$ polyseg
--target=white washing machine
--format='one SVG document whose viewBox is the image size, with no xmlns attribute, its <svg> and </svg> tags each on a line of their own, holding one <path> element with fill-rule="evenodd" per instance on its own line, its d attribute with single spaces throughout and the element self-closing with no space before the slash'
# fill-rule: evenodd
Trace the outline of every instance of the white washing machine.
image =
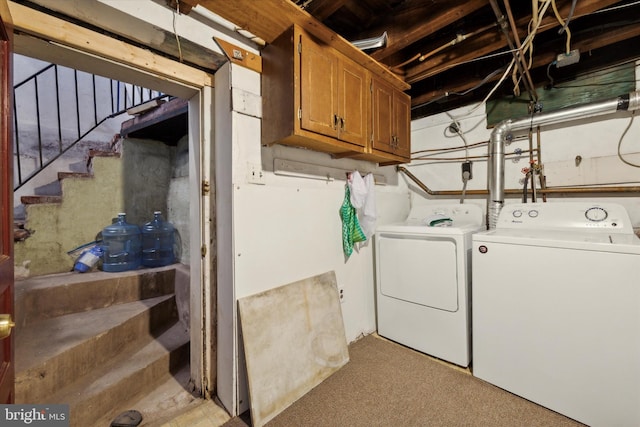
<svg viewBox="0 0 640 427">
<path fill-rule="evenodd" d="M 376 268 L 376 305 L 378 333 L 382 336 L 414 349 L 461 366 L 468 366 L 470 359 L 470 312 L 469 289 L 470 285 L 471 233 L 485 230 L 482 207 L 471 204 L 421 206 L 413 208 L 404 223 L 377 227 L 375 238 Z"/>
<path fill-rule="evenodd" d="M 640 422 L 640 240 L 634 234 L 627 211 L 620 205 L 608 203 L 595 204 L 572 202 L 537 204 L 509 204 L 499 214 L 496 229 L 473 235 L 473 340 L 473 375 L 520 396 L 593 427 L 638 427 Z"/>
</svg>

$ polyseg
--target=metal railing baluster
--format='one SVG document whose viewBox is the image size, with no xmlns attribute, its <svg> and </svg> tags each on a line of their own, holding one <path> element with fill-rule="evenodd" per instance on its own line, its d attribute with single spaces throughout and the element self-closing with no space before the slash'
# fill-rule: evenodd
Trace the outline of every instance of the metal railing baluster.
<svg viewBox="0 0 640 427">
<path fill-rule="evenodd" d="M 13 91 L 14 133 L 14 152 L 16 161 L 17 181 L 14 185 L 14 192 L 35 177 L 38 173 L 67 152 L 91 132 L 107 120 L 118 116 L 135 106 L 154 99 L 171 98 L 170 96 L 160 92 L 110 79 L 109 84 L 111 107 L 111 114 L 99 120 L 98 113 L 98 89 L 95 75 L 91 75 L 91 92 L 93 99 L 88 101 L 93 103 L 93 116 L 94 124 L 87 130 L 83 132 L 80 99 L 80 85 L 78 70 L 73 70 L 73 86 L 75 101 L 76 130 L 77 139 L 66 146 L 63 142 L 63 131 L 62 126 L 63 112 L 61 100 L 61 85 L 62 77 L 56 64 L 50 64 L 14 86 Z M 23 179 L 23 168 L 21 156 L 24 150 L 21 146 L 20 131 L 21 127 L 17 101 L 16 89 L 33 82 L 34 91 L 33 98 L 35 105 L 39 167 Z M 40 84 L 38 77 L 52 69 L 55 88 L 55 106 L 56 110 L 58 154 L 45 159 L 43 151 L 43 120 L 40 103 L 41 99 L 41 83 L 49 80 L 43 80 Z M 65 108 L 64 114 L 68 113 L 70 109 Z M 48 130 L 54 126 L 44 126 Z M 138 96 L 139 103 L 135 104 Z M 128 93 L 132 93 L 129 100 Z"/>
</svg>

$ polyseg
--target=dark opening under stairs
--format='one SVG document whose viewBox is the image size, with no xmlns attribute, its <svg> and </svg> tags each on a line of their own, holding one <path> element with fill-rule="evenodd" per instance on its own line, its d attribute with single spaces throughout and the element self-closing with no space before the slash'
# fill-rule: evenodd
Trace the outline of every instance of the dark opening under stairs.
<svg viewBox="0 0 640 427">
<path fill-rule="evenodd" d="M 189 266 L 175 264 L 170 266 L 117 273 L 94 272 L 86 273 L 65 273 L 34 277 L 16 284 L 16 403 L 43 404 L 70 404 L 70 426 L 84 426 L 102 425 L 98 421 L 115 417 L 133 402 L 150 393 L 179 372 L 188 372 L 189 357 L 188 302 Z"/>
</svg>

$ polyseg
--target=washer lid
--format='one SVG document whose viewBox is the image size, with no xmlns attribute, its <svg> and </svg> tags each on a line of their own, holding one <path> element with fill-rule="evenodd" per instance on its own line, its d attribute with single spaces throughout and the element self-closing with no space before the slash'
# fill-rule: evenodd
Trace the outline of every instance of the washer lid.
<svg viewBox="0 0 640 427">
<path fill-rule="evenodd" d="M 568 230 L 561 231 L 557 230 L 513 229 L 496 229 L 473 234 L 472 239 L 475 245 L 481 245 L 487 243 L 497 243 L 532 246 L 543 246 L 551 248 L 560 248 L 621 253 L 640 254 L 640 239 L 635 235 L 584 231 Z"/>
</svg>

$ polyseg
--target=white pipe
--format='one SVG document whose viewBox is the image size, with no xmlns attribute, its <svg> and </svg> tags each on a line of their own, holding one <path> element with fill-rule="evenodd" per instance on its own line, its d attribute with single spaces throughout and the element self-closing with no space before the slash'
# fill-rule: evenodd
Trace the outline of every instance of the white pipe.
<svg viewBox="0 0 640 427">
<path fill-rule="evenodd" d="M 640 91 L 635 91 L 610 100 L 571 107 L 549 113 L 529 116 L 514 120 L 508 119 L 497 125 L 492 132 L 489 142 L 488 151 L 489 159 L 488 164 L 489 186 L 489 194 L 487 202 L 487 224 L 489 229 L 495 228 L 500 211 L 504 203 L 504 194 L 505 142 L 512 137 L 512 132 L 528 129 L 537 126 L 566 122 L 573 120 L 594 117 L 619 111 L 631 111 L 640 109 Z"/>
</svg>

